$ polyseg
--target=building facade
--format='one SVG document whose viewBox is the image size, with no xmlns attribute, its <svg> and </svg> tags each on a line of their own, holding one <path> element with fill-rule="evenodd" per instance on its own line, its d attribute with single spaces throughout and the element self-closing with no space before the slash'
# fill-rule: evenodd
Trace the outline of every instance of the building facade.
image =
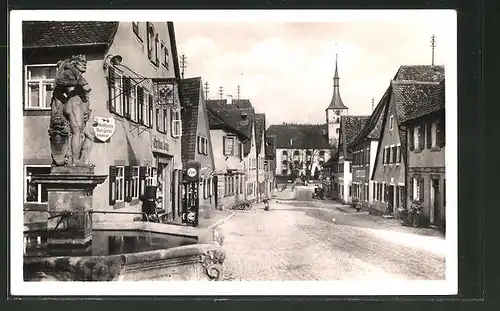
<svg viewBox="0 0 500 311">
<path fill-rule="evenodd" d="M 358 203 L 361 208 L 368 210 L 373 202 L 373 182 L 371 179 L 374 167 L 383 118 L 388 105 L 390 92 L 388 91 L 384 95 L 379 103 L 375 108 L 372 114 L 359 134 L 348 147 L 353 157 L 352 192 L 353 201 Z"/>
<path fill-rule="evenodd" d="M 208 110 L 209 123 L 210 127 L 210 135 L 213 147 L 215 168 L 215 193 L 214 201 L 218 209 L 230 208 L 239 202 L 245 199 L 245 188 L 246 183 L 243 145 L 249 138 L 229 124 L 215 112 Z"/>
<path fill-rule="evenodd" d="M 281 125 L 271 125 L 268 129 L 266 135 L 273 138 L 275 142 L 276 157 L 275 158 L 275 170 L 276 178 L 278 183 L 285 183 L 289 180 L 293 180 L 304 175 L 309 180 L 313 179 L 318 180 L 322 176 L 323 165 L 330 157 L 330 147 L 327 136 L 327 126 L 320 124 L 283 124 Z"/>
<path fill-rule="evenodd" d="M 418 102 L 418 108 L 408 113 L 405 117 L 403 124 L 407 130 L 407 147 L 408 167 L 407 182 L 408 186 L 407 207 L 417 203 L 422 206 L 421 220 L 423 224 L 429 224 L 445 230 L 446 218 L 446 201 L 445 138 L 445 89 L 443 80 L 440 84 L 435 86 L 428 101 Z"/>
<path fill-rule="evenodd" d="M 179 72 L 173 23 L 139 22 L 23 22 L 23 54 L 25 81 L 25 93 L 23 106 L 24 130 L 24 168 L 26 179 L 24 210 L 43 211 L 47 209 L 47 193 L 39 186 L 34 185 L 29 181 L 32 174 L 49 173 L 52 162 L 48 132 L 50 117 L 50 106 L 54 80 L 58 61 L 70 58 L 74 54 L 87 55 L 87 70 L 84 75 L 92 88 L 90 99 L 92 112 L 87 126 L 91 129 L 97 118 L 107 118 L 114 126 L 112 136 L 104 141 L 95 140 L 89 160 L 95 165 L 95 173 L 109 175 L 105 182 L 94 190 L 93 209 L 97 211 L 141 211 L 141 199 L 146 185 L 158 185 L 158 196 L 162 198 L 160 206 L 169 218 L 175 218 L 180 206 L 180 180 L 182 175 L 181 148 L 182 129 L 178 84 Z M 170 91 L 168 98 L 158 98 L 154 92 L 159 83 Z M 125 215 L 108 217 L 97 213 L 94 218 L 129 218 L 135 216 Z"/>
<path fill-rule="evenodd" d="M 199 205 L 201 210 L 205 213 L 204 217 L 209 216 L 211 211 L 215 209 L 215 194 L 216 188 L 214 176 L 215 167 L 211 135 L 209 124 L 208 113 L 205 102 L 202 79 L 198 77 L 196 78 L 183 79 L 180 84 L 182 111 L 181 115 L 184 126 L 182 140 L 182 154 L 183 170 L 186 170 L 186 163 L 193 160 L 200 163 Z"/>
<path fill-rule="evenodd" d="M 401 66 L 391 83 L 389 104 L 385 114 L 372 178 L 374 187 L 373 196 L 373 202 L 370 208 L 370 212 L 376 214 L 390 214 L 394 215 L 399 207 L 406 208 L 408 190 L 406 182 L 407 174 L 407 151 L 406 153 L 407 132 L 405 128 L 401 126 L 401 122 L 405 119 L 406 115 L 422 102 L 427 101 L 430 93 L 440 81 L 444 79 L 444 68 L 440 66 Z"/>
</svg>

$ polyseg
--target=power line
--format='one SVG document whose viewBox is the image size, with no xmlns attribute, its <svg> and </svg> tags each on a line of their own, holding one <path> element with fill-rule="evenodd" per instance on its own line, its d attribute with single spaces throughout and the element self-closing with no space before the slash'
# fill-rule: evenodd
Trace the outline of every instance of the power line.
<svg viewBox="0 0 500 311">
<path fill-rule="evenodd" d="M 223 99 L 224 91 L 222 86 L 220 86 L 219 89 L 219 95 L 221 99 Z"/>
</svg>

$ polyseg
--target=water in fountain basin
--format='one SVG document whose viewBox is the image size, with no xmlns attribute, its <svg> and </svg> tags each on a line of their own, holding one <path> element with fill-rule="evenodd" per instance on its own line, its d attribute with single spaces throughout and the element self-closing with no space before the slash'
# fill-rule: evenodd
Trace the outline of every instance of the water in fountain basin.
<svg viewBox="0 0 500 311">
<path fill-rule="evenodd" d="M 25 232 L 25 257 L 56 256 L 100 256 L 131 253 L 171 248 L 185 245 L 196 244 L 196 239 L 172 235 L 153 233 L 149 231 L 136 231 L 96 230 L 92 232 L 92 240 L 88 246 L 76 248 L 72 247 L 62 247 L 60 246 L 56 248 L 47 244 L 47 233 L 34 231 L 30 232 Z"/>
</svg>

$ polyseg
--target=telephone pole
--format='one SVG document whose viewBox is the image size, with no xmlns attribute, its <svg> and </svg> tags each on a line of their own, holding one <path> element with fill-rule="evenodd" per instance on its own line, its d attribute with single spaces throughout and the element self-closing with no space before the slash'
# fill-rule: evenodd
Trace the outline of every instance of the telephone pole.
<svg viewBox="0 0 500 311">
<path fill-rule="evenodd" d="M 372 98 L 372 113 L 374 110 L 374 98 Z"/>
<path fill-rule="evenodd" d="M 220 99 L 223 99 L 223 95 L 224 93 L 223 88 L 221 85 L 219 88 L 219 93 Z"/>
<path fill-rule="evenodd" d="M 187 57 L 183 54 L 181 55 L 180 66 L 182 70 L 181 75 L 181 79 L 184 79 L 184 75 L 185 69 L 187 66 Z"/>
<path fill-rule="evenodd" d="M 432 57 L 432 66 L 434 66 L 435 51 L 436 43 L 436 36 L 434 35 L 432 35 L 431 38 Z"/>
<path fill-rule="evenodd" d="M 205 81 L 204 86 L 205 99 L 208 99 L 209 93 L 209 84 L 210 83 L 206 82 Z"/>
<path fill-rule="evenodd" d="M 237 89 L 237 98 L 239 101 L 240 97 L 240 87 L 238 84 Z"/>
</svg>

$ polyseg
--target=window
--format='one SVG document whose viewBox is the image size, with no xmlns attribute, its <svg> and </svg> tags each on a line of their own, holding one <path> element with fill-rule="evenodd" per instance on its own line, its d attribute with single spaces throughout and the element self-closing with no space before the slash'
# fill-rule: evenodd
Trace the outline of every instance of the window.
<svg viewBox="0 0 500 311">
<path fill-rule="evenodd" d="M 416 201 L 423 201 L 424 196 L 423 191 L 424 193 L 424 180 L 421 178 L 414 178 L 412 179 L 413 187 L 413 200 Z"/>
<path fill-rule="evenodd" d="M 159 40 L 159 36 L 157 33 L 155 36 L 155 45 L 154 64 L 157 66 L 159 66 L 160 61 L 159 52 L 160 54 Z"/>
<path fill-rule="evenodd" d="M 165 43 L 161 42 L 161 52 L 163 57 L 162 58 L 162 64 L 167 70 L 169 69 L 169 65 L 168 61 L 169 57 L 169 51 Z"/>
<path fill-rule="evenodd" d="M 123 115 L 124 113 L 123 98 L 122 94 L 123 90 L 123 78 L 120 72 L 111 67 L 109 70 L 109 105 L 110 111 L 117 113 L 119 115 Z"/>
<path fill-rule="evenodd" d="M 387 200 L 386 195 L 386 187 L 385 183 L 382 183 L 381 192 L 381 200 L 382 202 L 386 202 L 387 201 L 386 198 Z"/>
<path fill-rule="evenodd" d="M 168 125 L 168 110 L 169 109 L 165 108 L 163 110 L 163 119 L 162 117 L 163 123 L 163 132 L 166 133 L 167 133 Z"/>
<path fill-rule="evenodd" d="M 339 128 L 336 128 L 336 134 L 339 134 Z"/>
<path fill-rule="evenodd" d="M 399 143 L 396 147 L 396 162 L 397 164 L 401 163 L 401 146 Z"/>
<path fill-rule="evenodd" d="M 148 57 L 154 64 L 155 59 L 153 54 L 155 49 L 155 31 L 153 25 L 149 22 L 147 22 L 147 39 L 148 53 Z"/>
<path fill-rule="evenodd" d="M 123 202 L 124 200 L 125 185 L 124 182 L 124 166 L 116 166 L 116 179 L 115 194 L 115 198 L 116 202 Z"/>
<path fill-rule="evenodd" d="M 349 162 L 349 173 L 352 173 L 352 162 Z"/>
<path fill-rule="evenodd" d="M 433 148 L 437 147 L 437 133 L 438 135 L 437 123 L 432 123 L 431 128 L 431 145 Z"/>
<path fill-rule="evenodd" d="M 157 172 L 155 167 L 147 167 L 146 185 L 156 185 L 157 179 Z"/>
<path fill-rule="evenodd" d="M 142 106 L 142 123 L 147 126 L 151 127 L 152 123 L 152 96 L 147 90 L 143 89 L 144 94 L 143 99 L 144 103 Z"/>
<path fill-rule="evenodd" d="M 142 41 L 141 37 L 140 32 L 139 22 L 132 22 L 132 25 L 133 31 L 139 40 Z"/>
<path fill-rule="evenodd" d="M 226 136 L 225 138 L 224 136 L 224 155 L 234 155 L 235 138 L 230 136 Z"/>
<path fill-rule="evenodd" d="M 413 145 L 415 149 L 417 149 L 422 150 L 423 148 L 424 142 L 421 136 L 421 126 L 417 126 L 414 128 L 413 139 Z"/>
<path fill-rule="evenodd" d="M 389 121 L 389 128 L 392 132 L 393 128 L 393 117 L 391 114 Z"/>
<path fill-rule="evenodd" d="M 243 175 L 240 175 L 240 184 L 239 191 L 240 189 L 240 194 L 243 193 Z"/>
<path fill-rule="evenodd" d="M 25 180 L 24 199 L 25 203 L 46 203 L 48 200 L 48 193 L 45 186 L 40 185 L 42 184 L 37 184 L 32 181 L 32 176 L 39 174 L 49 174 L 51 170 L 51 166 L 47 165 L 42 165 L 38 166 L 32 165 L 26 165 L 24 171 Z"/>
<path fill-rule="evenodd" d="M 136 199 L 139 198 L 139 166 L 133 166 L 132 170 L 131 185 L 131 195 L 132 199 Z"/>
<path fill-rule="evenodd" d="M 181 137 L 182 135 L 182 127 L 181 114 L 179 109 L 173 108 L 171 111 L 171 132 L 172 137 L 177 138 Z"/>
<path fill-rule="evenodd" d="M 202 136 L 198 136 L 197 139 L 197 147 L 198 153 L 204 155 L 208 155 L 208 139 Z"/>
<path fill-rule="evenodd" d="M 27 65 L 25 68 L 25 88 L 24 109 L 50 109 L 52 97 L 54 80 L 56 75 L 57 68 L 56 65 Z"/>
<path fill-rule="evenodd" d="M 391 163 L 396 163 L 398 158 L 397 154 L 397 150 L 396 146 L 392 146 L 391 149 Z"/>
</svg>

